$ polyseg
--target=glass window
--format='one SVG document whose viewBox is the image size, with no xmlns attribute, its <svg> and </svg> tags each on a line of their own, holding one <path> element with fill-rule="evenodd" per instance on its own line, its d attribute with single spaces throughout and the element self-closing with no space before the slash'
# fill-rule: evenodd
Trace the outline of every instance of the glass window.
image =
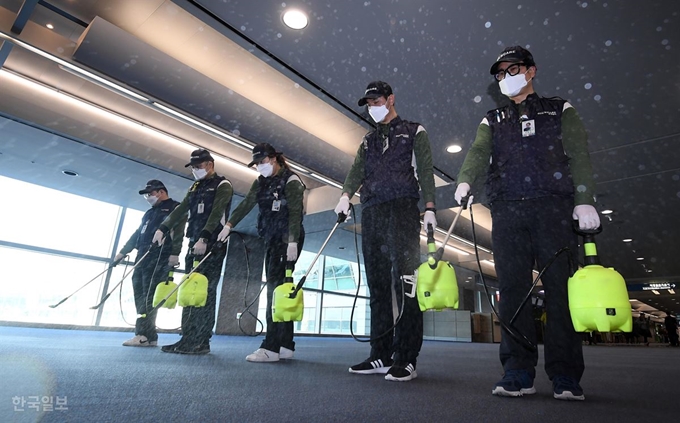
<svg viewBox="0 0 680 423">
<path fill-rule="evenodd" d="M 359 281 L 359 269 L 358 264 L 341 259 L 325 256 L 324 283 L 324 291 L 330 291 L 341 292 L 354 295 L 356 294 L 357 284 L 360 283 L 359 296 L 367 296 L 368 292 L 365 273 L 362 268 L 361 277 L 361 281 Z"/>
<path fill-rule="evenodd" d="M 296 262 L 295 269 L 293 273 L 294 283 L 298 283 L 306 273 L 316 254 L 303 250 L 300 255 L 298 261 Z M 320 288 L 319 277 L 319 267 L 323 261 L 323 257 L 321 255 L 317 260 L 313 267 L 310 271 L 304 284 L 303 288 L 313 288 L 318 289 Z"/>
<path fill-rule="evenodd" d="M 321 334 L 335 334 L 350 335 L 350 324 L 352 324 L 352 330 L 355 335 L 365 335 L 370 332 L 370 312 L 368 308 L 368 300 L 362 298 L 358 298 L 354 311 L 353 320 L 351 320 L 354 297 L 336 295 L 325 293 L 323 300 L 323 309 L 321 323 Z"/>
<path fill-rule="evenodd" d="M 5 177 L 0 176 L 0 190 L 5 198 L 21 198 L 20 207 L 0 207 L 0 240 L 100 257 L 109 257 L 113 242 L 121 208 L 118 206 Z"/>
<path fill-rule="evenodd" d="M 0 280 L 0 320 L 23 322 L 33 322 L 90 326 L 95 324 L 96 311 L 89 309 L 98 302 L 100 293 L 105 280 L 108 263 L 67 257 L 14 248 L 0 247 L 0 268 L 5 269 L 4 275 Z M 54 309 L 50 308 L 80 288 L 100 273 L 92 282 Z"/>
</svg>

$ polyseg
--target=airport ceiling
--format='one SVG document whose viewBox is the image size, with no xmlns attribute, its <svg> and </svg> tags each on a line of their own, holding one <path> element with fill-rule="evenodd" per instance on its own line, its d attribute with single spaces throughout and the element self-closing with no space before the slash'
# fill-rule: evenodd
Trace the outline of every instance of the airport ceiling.
<svg viewBox="0 0 680 423">
<path fill-rule="evenodd" d="M 369 81 L 381 79 L 393 85 L 399 115 L 423 123 L 430 137 L 438 180 L 437 201 L 441 228 L 445 230 L 453 219 L 455 178 L 484 113 L 504 102 L 488 70 L 504 46 L 520 44 L 533 51 L 538 71 L 535 87 L 539 95 L 564 97 L 574 105 L 587 127 L 598 194 L 597 210 L 614 210 L 603 218 L 603 232 L 597 238 L 601 261 L 621 272 L 629 284 L 680 282 L 679 242 L 680 176 L 680 3 L 674 0 L 647 1 L 464 1 L 348 0 L 344 1 L 200 0 L 95 0 L 0 0 L 1 60 L 0 81 L 0 165 L 4 174 L 90 195 L 123 205 L 139 206 L 136 190 L 152 166 L 182 192 L 190 182 L 183 166 L 191 150 L 200 144 L 219 155 L 218 169 L 230 177 L 238 194 L 244 195 L 256 174 L 241 165 L 249 161 L 249 147 L 258 142 L 270 142 L 298 166 L 309 189 L 310 234 L 310 246 L 320 245 L 329 229 L 337 190 L 324 181 L 342 183 L 363 135 L 371 125 L 366 112 L 355 104 Z M 664 290 L 658 295 L 640 291 L 639 299 L 660 309 L 680 312 L 678 296 Z M 309 25 L 300 31 L 283 25 L 282 12 L 294 7 L 308 13 Z M 57 172 L 67 167 L 80 171 L 83 183 L 62 182 Z M 42 131 L 43 145 L 26 146 L 23 131 Z M 471 240 L 470 222 L 464 218 L 454 234 Z M 117 156 L 109 161 L 83 151 L 84 146 Z M 489 225 L 480 229 L 480 244 L 490 248 Z M 462 153 L 451 154 L 445 151 L 452 143 L 462 146 Z M 127 94 L 107 86 L 107 80 L 130 90 Z M 90 77 L 69 68 L 71 64 L 91 72 Z M 482 185 L 472 188 L 482 194 Z"/>
</svg>

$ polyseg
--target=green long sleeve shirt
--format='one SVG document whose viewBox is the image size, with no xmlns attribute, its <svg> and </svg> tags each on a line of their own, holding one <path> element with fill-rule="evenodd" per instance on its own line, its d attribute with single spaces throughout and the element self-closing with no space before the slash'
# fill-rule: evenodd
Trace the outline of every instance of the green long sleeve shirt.
<svg viewBox="0 0 680 423">
<path fill-rule="evenodd" d="M 298 242 L 300 234 L 303 210 L 303 204 L 305 187 L 296 175 L 289 178 L 284 188 L 284 193 L 287 203 L 288 211 L 289 215 L 288 220 L 288 242 Z M 228 226 L 235 227 L 257 204 L 257 196 L 259 189 L 259 177 L 253 183 L 245 198 L 236 208 L 232 213 L 228 220 Z M 282 167 L 277 174 L 278 176 L 286 170 Z"/>
<path fill-rule="evenodd" d="M 431 202 L 435 204 L 435 186 L 433 172 L 433 167 L 431 149 L 428 134 L 422 126 L 418 127 L 414 143 L 414 153 L 416 165 L 416 172 L 422 193 L 422 197 L 425 203 Z M 364 182 L 365 172 L 365 150 L 362 142 L 359 147 L 353 164 L 345 180 L 343 187 L 343 192 L 349 194 L 350 198 L 352 197 Z M 389 136 L 390 123 L 378 125 L 378 130 L 385 136 Z"/>
<path fill-rule="evenodd" d="M 561 117 L 562 141 L 565 153 L 568 158 L 574 186 L 575 205 L 589 204 L 594 206 L 595 186 L 588 148 L 588 142 L 586 130 L 579 116 L 574 108 L 569 105 L 563 112 Z M 492 131 L 485 119 L 478 127 L 475 139 L 465 159 L 458 176 L 458 183 L 467 183 L 471 185 L 480 177 L 485 174 L 489 165 L 493 146 Z M 520 113 L 522 112 L 520 104 Z"/>
<path fill-rule="evenodd" d="M 224 180 L 217 188 L 211 212 L 205 224 L 200 233 L 200 238 L 208 238 L 218 226 L 224 215 L 224 211 L 231 200 L 233 195 L 233 187 L 229 181 Z M 170 228 L 174 228 L 176 224 L 183 219 L 187 220 L 189 209 L 189 202 L 191 194 L 191 190 L 189 190 L 182 201 L 177 207 L 163 222 L 160 228 L 163 232 L 167 232 Z M 217 177 L 217 173 L 213 173 L 209 178 Z"/>
</svg>

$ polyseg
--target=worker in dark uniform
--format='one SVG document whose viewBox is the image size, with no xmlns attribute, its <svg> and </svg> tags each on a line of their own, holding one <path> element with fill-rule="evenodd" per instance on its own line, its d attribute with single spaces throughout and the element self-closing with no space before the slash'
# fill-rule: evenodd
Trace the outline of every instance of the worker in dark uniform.
<svg viewBox="0 0 680 423">
<path fill-rule="evenodd" d="M 536 65 L 530 52 L 519 46 L 504 49 L 489 71 L 499 83 L 501 92 L 511 100 L 510 105 L 489 111 L 479 126 L 475 139 L 460 171 L 455 198 L 459 202 L 470 193 L 470 186 L 488 169 L 486 185 L 493 223 L 492 239 L 496 271 L 500 286 L 499 314 L 507 325 L 532 285 L 534 262 L 540 270 L 562 247 L 568 247 L 575 258 L 577 253 L 577 237 L 572 228 L 572 219 L 578 219 L 580 229 L 599 228 L 600 220 L 594 205 L 595 186 L 588 149 L 587 134 L 575 109 L 564 99 L 539 97 L 534 91 L 533 80 L 536 74 Z M 583 391 L 579 383 L 584 370 L 581 337 L 574 330 L 569 311 L 567 285 L 570 271 L 567 255 L 560 255 L 542 276 L 545 292 L 547 318 L 545 334 L 545 369 L 553 384 L 554 397 L 563 400 L 584 400 Z M 531 307 L 524 307 L 511 328 L 515 336 L 511 336 L 504 327 L 500 348 L 500 357 L 505 376 L 492 389 L 494 395 L 515 397 L 536 393 L 533 384 L 539 352 L 527 348 L 520 336 L 526 336 L 535 346 L 536 336 Z"/>
<path fill-rule="evenodd" d="M 213 247 L 229 212 L 234 188 L 226 178 L 215 173 L 214 159 L 207 150 L 197 149 L 191 155 L 191 160 L 185 167 L 190 167 L 196 181 L 191 187 L 180 205 L 163 221 L 155 235 L 153 241 L 162 243 L 170 228 L 188 215 L 188 223 L 186 235 L 189 240 L 190 253 L 186 257 L 186 270 L 192 269 L 195 260 L 201 261 L 208 252 L 212 252 L 196 271 L 208 278 L 208 293 L 206 305 L 202 307 L 184 307 L 182 314 L 182 337 L 178 343 L 161 347 L 162 352 L 186 354 L 206 354 L 210 352 L 209 344 L 215 320 L 217 289 L 227 248 Z"/>
<path fill-rule="evenodd" d="M 429 139 L 426 131 L 420 124 L 401 119 L 394 108 L 395 97 L 389 84 L 377 80 L 368 85 L 363 96 L 358 102 L 359 106 L 367 105 L 369 114 L 378 126 L 365 135 L 343 187 L 343 193 L 335 209 L 335 213 L 348 215 L 351 196 L 361 187 L 362 221 L 362 245 L 367 282 L 370 293 L 371 325 L 371 352 L 368 359 L 349 368 L 349 372 L 359 374 L 386 374 L 385 379 L 395 381 L 408 381 L 416 377 L 416 360 L 423 341 L 423 317 L 417 301 L 414 274 L 420 263 L 420 213 L 418 203 L 421 189 L 425 205 L 424 226 L 431 225 L 436 229 L 435 204 L 435 188 Z M 404 299 L 403 304 L 397 304 L 404 311 L 394 330 L 392 291 L 393 286 L 399 302 Z"/>
<path fill-rule="evenodd" d="M 267 285 L 266 336 L 258 349 L 246 357 L 247 362 L 275 362 L 281 359 L 292 359 L 295 348 L 293 337 L 293 322 L 272 322 L 272 302 L 274 289 L 285 282 L 286 262 L 296 262 L 303 245 L 305 233 L 302 225 L 303 215 L 303 200 L 305 187 L 298 175 L 292 172 L 281 153 L 276 151 L 270 144 L 264 143 L 255 145 L 252 151 L 252 161 L 249 166 L 257 165 L 257 169 L 260 175 L 253 183 L 246 197 L 236 208 L 218 237 L 218 241 L 225 241 L 230 231 L 257 205 L 259 206 L 258 227 L 259 236 L 263 237 L 266 245 L 265 266 Z"/>
<path fill-rule="evenodd" d="M 156 346 L 158 337 L 155 324 L 156 312 L 148 313 L 153 307 L 153 297 L 157 284 L 167 279 L 169 270 L 179 264 L 179 255 L 181 251 L 186 219 L 180 220 L 172 227 L 171 234 L 172 242 L 165 243 L 162 248 L 152 251 L 135 269 L 132 276 L 133 289 L 137 313 L 142 317 L 137 318 L 135 328 L 135 336 L 122 344 L 125 346 L 135 346 L 139 347 Z M 144 214 L 140 227 L 133 234 L 115 257 L 113 262 L 118 262 L 133 250 L 137 249 L 137 261 L 151 248 L 153 235 L 163 220 L 180 204 L 168 196 L 167 189 L 160 180 L 150 180 L 140 192 L 152 207 Z"/>
</svg>

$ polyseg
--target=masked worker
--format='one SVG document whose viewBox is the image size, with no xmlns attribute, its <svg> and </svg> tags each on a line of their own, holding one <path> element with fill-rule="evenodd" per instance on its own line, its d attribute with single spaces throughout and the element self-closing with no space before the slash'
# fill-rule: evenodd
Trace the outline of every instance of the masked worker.
<svg viewBox="0 0 680 423">
<path fill-rule="evenodd" d="M 533 83 L 537 70 L 532 53 L 519 46 L 505 48 L 489 70 L 499 84 L 501 92 L 511 100 L 510 105 L 489 111 L 478 127 L 476 137 L 460 171 L 455 199 L 459 202 L 470 193 L 470 187 L 487 169 L 486 186 L 493 224 L 492 238 L 496 271 L 500 287 L 499 315 L 507 325 L 532 285 L 534 263 L 541 269 L 562 247 L 568 247 L 573 255 L 577 250 L 577 237 L 572 228 L 572 219 L 578 219 L 581 230 L 599 228 L 599 216 L 593 205 L 595 189 L 588 149 L 587 134 L 579 117 L 572 105 L 563 99 L 539 97 L 534 90 Z M 545 291 L 547 318 L 545 334 L 545 369 L 553 385 L 554 397 L 563 400 L 581 400 L 585 398 L 580 383 L 584 368 L 581 338 L 574 330 L 569 311 L 567 281 L 570 276 L 568 258 L 562 254 L 543 274 L 542 281 Z M 492 389 L 494 395 L 515 397 L 535 393 L 534 382 L 538 351 L 527 348 L 519 334 L 536 344 L 536 335 L 531 307 L 524 307 L 510 329 L 517 332 L 512 336 L 504 327 L 500 347 L 500 359 L 504 369 L 504 376 Z"/>
<path fill-rule="evenodd" d="M 233 194 L 232 184 L 224 177 L 216 174 L 214 160 L 209 151 L 201 148 L 192 152 L 190 162 L 184 167 L 190 167 L 195 180 L 182 202 L 162 223 L 154 236 L 153 242 L 161 243 L 177 221 L 188 218 L 186 235 L 189 240 L 190 251 L 186 258 L 186 270 L 192 269 L 194 262 L 206 258 L 196 271 L 208 278 L 208 289 L 206 305 L 202 307 L 184 307 L 182 313 L 182 336 L 178 343 L 161 347 L 162 352 L 185 354 L 208 354 L 210 350 L 210 340 L 215 320 L 217 289 L 227 248 L 213 247 L 229 212 Z M 204 256 L 210 252 L 209 258 Z"/>
<path fill-rule="evenodd" d="M 138 317 L 135 326 L 135 337 L 123 342 L 123 346 L 132 346 L 139 347 L 156 346 L 158 337 L 155 324 L 156 312 L 149 314 L 153 307 L 152 303 L 156 286 L 167 278 L 169 270 L 173 268 L 179 264 L 179 256 L 181 251 L 186 219 L 179 219 L 170 231 L 172 242 L 165 243 L 162 248 L 148 254 L 142 263 L 138 264 L 133 273 L 132 278 L 133 288 L 136 310 L 139 315 L 145 317 Z M 133 250 L 137 249 L 137 260 L 141 259 L 151 248 L 153 236 L 163 220 L 178 206 L 178 202 L 169 197 L 167 189 L 160 180 L 150 180 L 140 192 L 152 207 L 145 212 L 140 225 L 115 257 L 113 262 L 118 262 Z"/>
<path fill-rule="evenodd" d="M 335 213 L 348 215 L 351 196 L 361 187 L 362 222 L 362 246 L 367 282 L 370 293 L 371 325 L 371 352 L 366 360 L 350 367 L 348 372 L 356 374 L 386 374 L 385 379 L 393 381 L 409 381 L 417 377 L 416 362 L 423 340 L 423 316 L 417 301 L 414 274 L 420 263 L 420 213 L 418 204 L 421 192 L 425 203 L 424 226 L 437 227 L 435 212 L 435 189 L 430 145 L 427 132 L 420 124 L 401 119 L 395 108 L 395 96 L 390 85 L 382 81 L 374 81 L 369 84 L 358 102 L 359 106 L 366 106 L 377 127 L 365 135 L 356 155 L 355 160 L 344 182 L 343 193 L 335 209 Z M 394 328 L 392 292 L 394 288 L 403 311 L 400 319 Z"/>
<path fill-rule="evenodd" d="M 286 262 L 296 262 L 303 245 L 305 233 L 302 225 L 303 215 L 303 203 L 305 186 L 297 175 L 291 171 L 282 153 L 278 152 L 268 142 L 255 145 L 252 151 L 252 160 L 248 166 L 256 165 L 260 175 L 253 183 L 245 199 L 235 209 L 218 238 L 219 241 L 224 241 L 233 227 L 239 223 L 257 204 L 259 208 L 258 221 L 258 234 L 264 238 L 266 246 L 265 267 L 267 286 L 266 336 L 258 349 L 246 357 L 247 362 L 275 362 L 280 360 L 293 358 L 295 343 L 293 339 L 293 322 L 274 322 L 272 316 L 272 304 L 274 289 L 285 282 Z"/>
</svg>

